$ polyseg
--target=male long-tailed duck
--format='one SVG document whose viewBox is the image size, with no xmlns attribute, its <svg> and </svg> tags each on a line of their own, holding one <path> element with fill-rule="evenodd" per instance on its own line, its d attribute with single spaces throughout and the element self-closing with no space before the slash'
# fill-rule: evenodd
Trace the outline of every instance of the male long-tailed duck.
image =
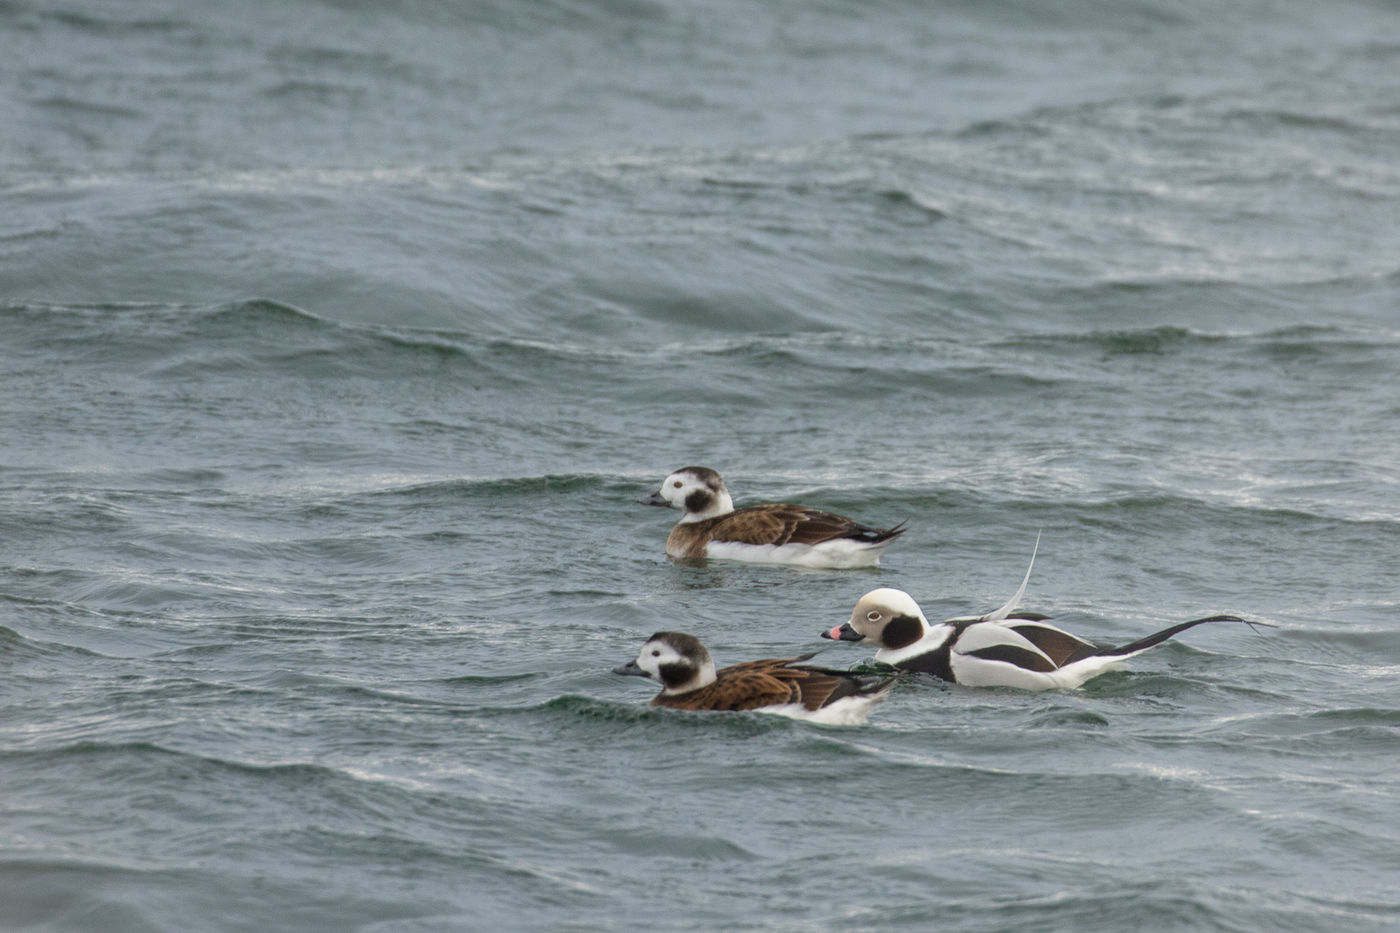
<svg viewBox="0 0 1400 933">
<path fill-rule="evenodd" d="M 1016 609 L 1029 579 L 1030 570 L 1016 595 L 1000 609 L 982 616 L 953 618 L 937 624 L 930 624 L 915 601 L 902 590 L 883 588 L 866 593 L 856 605 L 848 622 L 821 633 L 822 637 L 844 641 L 874 643 L 878 648 L 874 659 L 902 670 L 929 673 L 947 681 L 970 686 L 998 686 L 1035 690 L 1073 688 L 1185 630 L 1204 623 L 1229 621 L 1255 625 L 1269 625 L 1229 615 L 1218 615 L 1183 622 L 1124 645 L 1113 647 L 1096 645 L 1049 624 L 1045 615 Z"/>
<path fill-rule="evenodd" d="M 720 475 L 712 469 L 690 466 L 669 474 L 658 491 L 645 500 L 648 504 L 675 507 L 685 512 L 667 539 L 667 554 L 674 558 L 722 558 L 826 568 L 851 568 L 877 565 L 883 549 L 905 530 L 904 523 L 888 528 L 874 528 L 836 514 L 797 505 L 781 504 L 754 505 L 736 510 Z"/>
<path fill-rule="evenodd" d="M 809 666 L 793 666 L 814 656 L 809 654 L 793 658 L 757 660 L 716 670 L 710 653 L 694 636 L 676 632 L 657 632 L 645 643 L 635 660 L 615 668 L 613 673 L 648 677 L 662 684 L 662 690 L 649 705 L 684 710 L 748 710 L 775 713 L 822 723 L 853 724 L 864 722 L 874 704 L 882 700 L 894 681 L 893 676 L 861 675 Z"/>
</svg>

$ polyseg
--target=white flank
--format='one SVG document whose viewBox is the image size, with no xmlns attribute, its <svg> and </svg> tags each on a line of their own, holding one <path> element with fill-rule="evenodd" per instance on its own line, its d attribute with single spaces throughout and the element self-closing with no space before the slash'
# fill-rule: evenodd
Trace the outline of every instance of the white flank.
<svg viewBox="0 0 1400 933">
<path fill-rule="evenodd" d="M 1136 656 L 1135 655 L 1117 656 L 1094 656 L 1068 665 L 1060 669 L 1055 675 L 1058 681 L 1056 686 L 1067 688 L 1074 688 L 1103 673 L 1121 668 L 1124 658 Z"/>
<path fill-rule="evenodd" d="M 1095 676 L 1119 666 L 1120 658 L 1096 656 L 1079 661 L 1053 672 L 1029 671 L 1010 663 L 979 658 L 954 652 L 951 659 L 951 667 L 959 684 L 974 687 L 1008 687 L 1033 691 L 1052 689 L 1074 689 Z"/>
<path fill-rule="evenodd" d="M 883 700 L 888 690 L 883 690 L 877 694 L 844 697 L 820 709 L 814 711 L 808 710 L 798 703 L 758 708 L 756 712 L 768 713 L 820 724 L 833 725 L 862 725 L 866 723 L 869 715 L 874 706 Z"/>
<path fill-rule="evenodd" d="M 881 553 L 888 541 L 874 544 L 858 542 L 847 539 L 838 539 L 817 544 L 755 545 L 732 542 L 710 541 L 706 546 L 706 557 L 714 559 L 729 559 L 760 563 L 774 563 L 817 568 L 843 569 L 878 565 Z"/>
</svg>

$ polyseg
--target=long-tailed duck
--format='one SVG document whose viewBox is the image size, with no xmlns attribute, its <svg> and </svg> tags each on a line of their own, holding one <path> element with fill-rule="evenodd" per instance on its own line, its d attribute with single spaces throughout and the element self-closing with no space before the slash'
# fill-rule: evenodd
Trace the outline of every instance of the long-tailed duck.
<svg viewBox="0 0 1400 933">
<path fill-rule="evenodd" d="M 684 710 L 754 710 L 825 723 L 854 724 L 864 722 L 874 704 L 882 700 L 894 681 L 893 676 L 863 675 L 793 664 L 813 658 L 812 653 L 794 658 L 757 660 L 716 670 L 710 653 L 694 636 L 676 632 L 656 632 L 641 649 L 637 659 L 615 668 L 613 673 L 648 677 L 662 684 L 662 690 L 649 705 Z"/>
<path fill-rule="evenodd" d="M 666 478 L 659 490 L 644 500 L 647 504 L 679 508 L 685 513 L 667 537 L 667 554 L 674 558 L 721 558 L 828 568 L 851 568 L 877 565 L 883 549 L 905 530 L 904 523 L 888 528 L 874 528 L 836 514 L 796 505 L 766 504 L 736 509 L 721 477 L 713 469 L 691 466 L 675 471 Z"/>
<path fill-rule="evenodd" d="M 1253 625 L 1269 625 L 1229 615 L 1218 615 L 1183 622 L 1119 647 L 1100 646 L 1048 624 L 1046 615 L 1015 609 L 1024 594 L 1030 573 L 1029 569 L 1019 591 L 1005 606 L 983 616 L 954 618 L 937 624 L 930 624 L 915 601 L 902 590 L 883 588 L 866 593 L 857 603 L 848 622 L 820 634 L 825 638 L 854 642 L 870 642 L 879 647 L 874 659 L 902 670 L 929 673 L 947 681 L 970 686 L 999 686 L 1035 690 L 1075 687 L 1187 629 L 1205 623 L 1230 621 Z"/>
</svg>

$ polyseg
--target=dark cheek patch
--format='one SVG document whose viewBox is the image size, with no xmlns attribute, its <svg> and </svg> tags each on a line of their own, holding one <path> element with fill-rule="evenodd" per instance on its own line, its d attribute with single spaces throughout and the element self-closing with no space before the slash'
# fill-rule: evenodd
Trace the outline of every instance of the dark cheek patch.
<svg viewBox="0 0 1400 933">
<path fill-rule="evenodd" d="M 688 495 L 685 500 L 685 509 L 690 512 L 696 513 L 704 511 L 710 504 L 713 498 L 711 493 L 705 490 L 695 490 Z"/>
<path fill-rule="evenodd" d="M 675 687 L 685 683 L 694 675 L 694 669 L 688 665 L 672 663 L 661 665 L 657 671 L 663 684 L 669 687 Z"/>
<path fill-rule="evenodd" d="M 918 640 L 923 634 L 920 620 L 916 617 L 903 615 L 894 617 L 885 627 L 881 637 L 881 642 L 884 647 L 891 649 L 899 649 L 911 644 Z"/>
</svg>

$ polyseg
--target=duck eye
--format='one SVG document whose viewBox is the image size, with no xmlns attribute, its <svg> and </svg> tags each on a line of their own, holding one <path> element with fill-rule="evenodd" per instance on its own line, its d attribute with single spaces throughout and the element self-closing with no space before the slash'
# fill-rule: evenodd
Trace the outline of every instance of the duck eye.
<svg viewBox="0 0 1400 933">
<path fill-rule="evenodd" d="M 881 617 L 881 612 L 873 610 L 868 612 L 866 617 L 869 622 L 877 622 Z"/>
<path fill-rule="evenodd" d="M 673 483 L 673 487 L 675 488 L 679 488 L 683 485 L 681 481 L 678 480 Z"/>
<path fill-rule="evenodd" d="M 659 651 L 654 649 L 651 653 L 653 657 L 659 657 L 660 652 Z"/>
</svg>

